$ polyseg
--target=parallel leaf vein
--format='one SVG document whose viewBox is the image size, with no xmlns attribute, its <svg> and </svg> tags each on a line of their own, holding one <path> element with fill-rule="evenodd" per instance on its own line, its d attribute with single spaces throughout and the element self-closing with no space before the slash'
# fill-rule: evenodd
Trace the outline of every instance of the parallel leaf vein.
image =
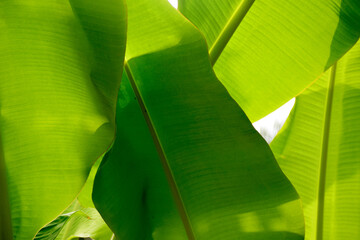
<svg viewBox="0 0 360 240">
<path fill-rule="evenodd" d="M 129 66 L 125 60 L 124 66 L 126 73 L 128 77 L 140 107 L 148 127 L 158 153 L 167 179 L 170 186 L 171 191 L 180 216 L 184 226 L 187 236 L 189 240 L 195 240 L 195 236 L 193 232 L 191 224 L 185 207 L 177 185 L 175 181 L 173 173 L 169 165 L 164 151 L 159 140 L 155 129 L 149 116 L 142 98 L 134 79 Z"/>
<path fill-rule="evenodd" d="M 212 46 L 209 52 L 211 64 L 214 66 L 216 62 L 234 33 L 250 9 L 255 0 L 243 0 L 239 5 L 224 27 Z"/>
</svg>

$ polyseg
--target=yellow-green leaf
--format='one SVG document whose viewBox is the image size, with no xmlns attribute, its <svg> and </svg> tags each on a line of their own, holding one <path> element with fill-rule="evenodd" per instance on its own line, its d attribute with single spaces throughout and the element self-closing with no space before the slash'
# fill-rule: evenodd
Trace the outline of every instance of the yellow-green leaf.
<svg viewBox="0 0 360 240">
<path fill-rule="evenodd" d="M 12 223 L 13 237 L 18 240 L 32 239 L 39 229 L 54 219 L 71 203 L 82 187 L 93 163 L 111 144 L 114 134 L 116 97 L 121 77 L 125 46 L 126 26 L 126 15 L 123 1 L 106 0 L 99 2 L 90 2 L 81 0 L 65 1 L 30 0 L 0 1 L 0 125 L 1 151 L 0 160 L 6 169 L 0 172 L 1 178 L 5 176 L 7 189 L 1 187 L 0 192 L 1 199 L 8 190 L 10 209 L 4 203 L 0 207 L 0 219 Z M 0 236 L 11 230 L 2 228 L 3 224 L 0 228 Z M 11 219 L 2 219 L 11 212 Z"/>
<path fill-rule="evenodd" d="M 211 67 L 205 41 L 198 30 L 164 0 L 128 0 L 128 41 L 126 57 L 126 74 L 122 81 L 117 112 L 117 138 L 113 148 L 101 164 L 95 179 L 93 197 L 95 205 L 118 239 L 230 239 L 269 239 L 303 239 L 303 219 L 297 194 L 280 170 L 267 144 L 256 131 L 244 113 L 217 79 Z"/>
<path fill-rule="evenodd" d="M 306 240 L 319 240 L 360 239 L 360 233 L 360 143 L 360 53 L 360 43 L 357 43 L 342 59 L 322 76 L 315 84 L 301 94 L 296 100 L 295 106 L 285 126 L 285 130 L 272 142 L 271 147 L 281 167 L 296 188 L 303 202 L 306 227 Z"/>
<path fill-rule="evenodd" d="M 205 36 L 209 46 L 210 54 L 216 74 L 232 96 L 244 110 L 253 123 L 273 111 L 300 93 L 303 89 L 311 84 L 322 72 L 328 68 L 348 50 L 356 42 L 360 35 L 360 1 L 356 0 L 254 0 L 179 0 L 179 10 L 197 26 Z"/>
</svg>

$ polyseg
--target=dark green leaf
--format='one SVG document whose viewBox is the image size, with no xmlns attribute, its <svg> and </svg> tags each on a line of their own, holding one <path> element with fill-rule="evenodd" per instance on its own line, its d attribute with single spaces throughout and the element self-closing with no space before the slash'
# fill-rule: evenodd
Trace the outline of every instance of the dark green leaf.
<svg viewBox="0 0 360 240">
<path fill-rule="evenodd" d="M 165 1 L 145 0 L 128 0 L 128 14 L 129 18 L 126 75 L 123 80 L 117 111 L 117 137 L 114 147 L 100 167 L 95 180 L 93 196 L 95 205 L 107 223 L 119 239 L 255 239 L 303 239 L 303 221 L 298 196 L 291 185 L 281 172 L 267 144 L 254 129 L 246 116 L 215 77 L 211 67 L 205 42 L 200 33 L 184 18 Z M 127 77 L 132 85 L 131 90 Z"/>
</svg>

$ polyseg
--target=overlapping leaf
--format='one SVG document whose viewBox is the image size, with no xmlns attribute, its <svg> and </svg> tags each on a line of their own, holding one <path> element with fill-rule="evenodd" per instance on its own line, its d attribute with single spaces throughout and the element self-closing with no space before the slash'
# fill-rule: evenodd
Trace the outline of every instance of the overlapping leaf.
<svg viewBox="0 0 360 240">
<path fill-rule="evenodd" d="M 188 239 L 303 239 L 303 220 L 297 195 L 288 181 L 280 171 L 267 144 L 254 129 L 246 116 L 216 78 L 211 67 L 205 42 L 200 33 L 165 1 L 128 0 L 129 27 L 128 36 L 126 74 L 123 79 L 117 110 L 117 138 L 113 148 L 100 167 L 95 180 L 93 196 L 95 205 L 107 223 L 119 239 Z"/>
<path fill-rule="evenodd" d="M 272 143 L 271 147 L 281 167 L 294 185 L 303 201 L 306 224 L 306 240 L 321 239 L 331 240 L 348 239 L 360 239 L 360 233 L 360 143 L 360 43 L 357 43 L 341 60 L 321 77 L 317 82 L 298 97 L 290 118 L 286 124 L 285 129 Z"/>
<path fill-rule="evenodd" d="M 215 72 L 219 79 L 253 122 L 270 113 L 298 94 L 347 51 L 357 40 L 360 34 L 360 2 L 356 0 L 318 0 L 314 1 L 302 0 L 242 0 L 179 0 L 179 10 L 197 26 L 206 37 L 209 47 Z"/>
<path fill-rule="evenodd" d="M 68 240 L 82 238 L 89 238 L 99 240 L 110 240 L 113 234 L 104 222 L 99 214 L 95 208 L 85 208 L 80 205 L 80 203 L 77 203 L 74 211 L 67 213 L 62 214 L 53 221 L 43 228 L 37 235 L 34 240 Z"/>
<path fill-rule="evenodd" d="M 70 204 L 83 185 L 92 165 L 111 143 L 114 133 L 114 121 L 116 96 L 121 75 L 125 45 L 126 17 L 123 1 L 106 0 L 99 2 L 91 2 L 80 0 L 66 1 L 21 0 L 17 1 L 0 1 L 0 133 L 2 154 L 0 160 L 7 170 L 0 172 L 3 178 L 6 173 L 10 209 L 0 205 L 0 220 L 10 211 L 14 239 L 32 239 L 38 230 L 53 219 Z M 5 188 L 0 188 L 1 199 L 5 195 Z M 0 236 L 11 231 L 1 228 Z M 3 221 L 11 222 L 9 218 Z M 12 237 L 7 235 L 6 240 Z"/>
<path fill-rule="evenodd" d="M 39 231 L 34 240 L 63 240 L 83 238 L 89 238 L 99 240 L 111 240 L 113 234 L 94 207 L 91 197 L 95 174 L 103 157 L 103 155 L 93 166 L 84 187 L 79 195 L 65 211 L 53 221 Z"/>
</svg>

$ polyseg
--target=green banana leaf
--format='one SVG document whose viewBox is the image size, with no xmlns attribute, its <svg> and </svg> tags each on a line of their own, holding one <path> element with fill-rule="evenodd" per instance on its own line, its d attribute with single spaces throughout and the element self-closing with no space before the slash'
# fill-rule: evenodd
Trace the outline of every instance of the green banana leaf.
<svg viewBox="0 0 360 240">
<path fill-rule="evenodd" d="M 126 72 L 122 81 L 117 111 L 117 138 L 112 149 L 103 160 L 95 178 L 93 198 L 96 207 L 118 239 L 232 239 L 272 239 L 303 239 L 303 218 L 298 197 L 292 186 L 280 170 L 269 147 L 253 127 L 247 117 L 216 78 L 210 63 L 204 38 L 190 23 L 165 0 L 128 0 L 128 41 L 125 66 Z"/>
<path fill-rule="evenodd" d="M 58 236 L 55 240 L 69 240 L 74 239 L 78 240 L 78 238 L 90 238 L 96 240 L 111 240 L 113 234 L 104 222 L 97 210 L 94 208 L 83 208 L 78 211 L 73 215 L 71 217 Z"/>
<path fill-rule="evenodd" d="M 88 177 L 85 184 L 77 198 L 81 205 L 85 207 L 95 208 L 92 199 L 93 186 L 96 173 L 105 155 L 104 153 L 96 162 L 92 167 Z"/>
<path fill-rule="evenodd" d="M 71 203 L 71 204 L 65 211 L 54 220 L 41 229 L 34 238 L 34 240 L 41 240 L 39 239 L 46 240 L 52 240 L 56 239 L 59 234 L 70 219 L 73 215 L 80 214 L 82 213 L 77 213 L 81 208 L 81 207 L 80 203 L 76 200 Z"/>
<path fill-rule="evenodd" d="M 238 102 L 253 123 L 273 111 L 297 95 L 355 44 L 360 35 L 360 0 L 276 0 L 179 0 L 179 10 L 202 31 L 209 45 L 211 59 L 216 74 L 234 99 Z"/>
<path fill-rule="evenodd" d="M 95 208 L 86 208 L 82 206 L 78 201 L 75 201 L 76 205 L 74 211 L 62 214 L 42 229 L 33 240 L 68 240 L 82 238 L 89 238 L 97 240 L 110 240 L 113 234 L 104 222 L 99 214 Z"/>
<path fill-rule="evenodd" d="M 83 186 L 92 165 L 110 145 L 114 136 L 115 120 L 115 104 L 123 66 L 126 31 L 126 15 L 123 1 L 106 0 L 97 2 L 90 2 L 82 0 L 63 1 L 30 0 L 0 1 L 0 144 L 1 180 L 0 197 L 0 238 L 5 240 L 14 239 L 24 240 L 32 239 L 40 228 L 53 220 L 72 202 Z"/>
<path fill-rule="evenodd" d="M 65 225 L 72 216 L 72 215 L 76 214 L 76 211 L 73 212 L 65 213 L 64 213 L 57 217 L 55 220 L 48 224 L 38 232 L 34 239 L 35 240 L 55 240 L 58 236 L 59 234 L 62 230 Z"/>
<path fill-rule="evenodd" d="M 78 197 L 73 202 L 64 212 L 53 221 L 39 231 L 34 240 L 63 240 L 83 238 L 89 238 L 97 240 L 110 240 L 113 234 L 101 217 L 93 204 L 91 197 L 94 179 L 103 156 L 93 165 L 88 178 Z"/>
<path fill-rule="evenodd" d="M 360 133 L 360 41 L 335 65 L 322 76 L 316 83 L 301 94 L 296 100 L 295 106 L 283 130 L 272 143 L 271 147 L 281 167 L 296 188 L 303 202 L 306 227 L 306 240 L 319 240 L 360 239 L 360 143 L 359 139 Z"/>
</svg>

